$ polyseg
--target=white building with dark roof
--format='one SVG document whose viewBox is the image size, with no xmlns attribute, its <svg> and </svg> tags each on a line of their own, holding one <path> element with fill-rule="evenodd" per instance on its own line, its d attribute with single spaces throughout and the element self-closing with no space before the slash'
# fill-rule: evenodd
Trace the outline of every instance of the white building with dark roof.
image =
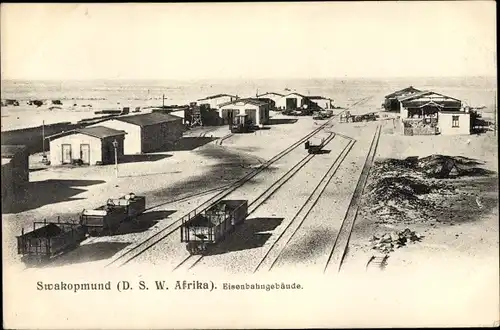
<svg viewBox="0 0 500 330">
<path fill-rule="evenodd" d="M 126 132 L 121 131 L 102 126 L 95 126 L 71 130 L 46 137 L 50 144 L 50 159 L 51 165 L 57 165 L 72 164 L 76 162 L 86 165 L 113 164 L 115 160 L 115 147 L 113 143 L 117 143 L 116 152 L 119 160 L 123 154 L 123 144 Z"/>
<path fill-rule="evenodd" d="M 253 98 L 244 98 L 242 99 L 238 99 L 234 101 L 225 103 L 220 105 L 219 112 L 219 116 L 223 119 L 224 124 L 228 124 L 231 118 L 239 114 L 246 114 L 255 126 L 261 126 L 267 123 L 269 119 L 269 103 Z"/>
</svg>

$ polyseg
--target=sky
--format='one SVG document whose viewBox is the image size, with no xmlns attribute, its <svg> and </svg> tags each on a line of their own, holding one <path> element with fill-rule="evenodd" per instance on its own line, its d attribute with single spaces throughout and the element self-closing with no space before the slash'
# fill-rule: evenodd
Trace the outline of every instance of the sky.
<svg viewBox="0 0 500 330">
<path fill-rule="evenodd" d="M 496 11 L 494 1 L 458 1 L 429 2 L 341 2 L 160 4 L 1 4 L 1 67 L 2 79 L 75 79 L 223 79 L 373 77 L 403 77 L 496 76 Z"/>
</svg>

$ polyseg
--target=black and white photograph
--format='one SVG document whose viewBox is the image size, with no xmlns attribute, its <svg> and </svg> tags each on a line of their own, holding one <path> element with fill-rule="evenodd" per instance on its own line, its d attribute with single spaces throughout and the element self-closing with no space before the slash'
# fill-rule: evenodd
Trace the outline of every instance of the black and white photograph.
<svg viewBox="0 0 500 330">
<path fill-rule="evenodd" d="M 494 1 L 460 1 L 302 2 L 1 4 L 1 78 L 2 234 L 4 327 L 14 329 L 133 329 L 369 327 L 499 326 L 499 259 L 496 10 Z"/>
</svg>

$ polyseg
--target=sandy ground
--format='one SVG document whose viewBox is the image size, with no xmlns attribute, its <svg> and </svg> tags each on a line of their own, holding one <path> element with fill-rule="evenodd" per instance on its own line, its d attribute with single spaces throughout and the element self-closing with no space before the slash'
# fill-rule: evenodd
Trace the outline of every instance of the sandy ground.
<svg viewBox="0 0 500 330">
<path fill-rule="evenodd" d="M 377 219 L 368 214 L 358 215 L 351 238 L 349 249 L 341 272 L 354 273 L 364 271 L 369 257 L 382 255 L 370 247 L 369 239 L 374 235 L 379 235 L 408 228 L 424 236 L 421 242 L 412 243 L 389 254 L 388 264 L 383 272 L 410 272 L 431 270 L 433 272 L 467 269 L 471 271 L 498 274 L 499 233 L 498 216 L 498 177 L 496 137 L 492 133 L 470 136 L 435 136 L 431 137 L 419 136 L 408 137 L 390 134 L 392 124 L 388 122 L 381 137 L 377 155 L 377 159 L 392 158 L 403 158 L 413 156 L 424 157 L 433 154 L 470 157 L 484 162 L 483 168 L 495 172 L 489 177 L 467 177 L 444 180 L 447 184 L 453 185 L 458 190 L 458 196 L 436 196 L 436 201 L 440 201 L 435 215 L 439 222 L 424 223 L 416 222 L 410 224 L 396 223 L 377 223 Z M 476 202 L 477 196 L 483 204 L 480 208 Z"/>
<path fill-rule="evenodd" d="M 156 207 L 173 199 L 226 185 L 243 176 L 268 158 L 273 156 L 317 126 L 311 118 L 301 118 L 296 124 L 273 124 L 270 129 L 251 134 L 235 135 L 224 141 L 223 145 L 217 145 L 215 140 L 192 150 L 170 152 L 145 155 L 126 163 L 119 164 L 119 178 L 115 178 L 115 169 L 114 165 L 95 167 L 52 167 L 44 169 L 40 165 L 41 155 L 35 155 L 30 158 L 31 167 L 41 169 L 30 172 L 30 189 L 24 200 L 18 203 L 16 213 L 3 214 L 4 246 L 4 256 L 17 261 L 14 236 L 19 234 L 22 228 L 30 228 L 33 220 L 56 220 L 56 216 L 60 216 L 61 221 L 76 220 L 79 212 L 85 208 L 92 208 L 102 205 L 107 198 L 120 196 L 130 192 L 146 195 L 149 211 L 144 220 L 141 229 L 129 229 L 136 232 L 114 236 L 109 242 L 134 242 L 153 234 L 178 217 L 191 210 L 203 200 L 208 199 L 210 195 L 203 196 L 198 200 Z M 226 135 L 229 131 L 227 127 L 196 129 L 189 132 L 185 136 L 213 135 L 213 139 Z M 274 142 L 261 149 L 265 152 L 247 149 L 242 146 L 256 146 L 272 136 Z M 111 250 L 116 252 L 125 246 L 115 244 Z M 100 250 L 105 250 L 105 244 L 101 244 Z M 105 253 L 107 259 L 114 253 Z M 276 115 L 275 119 L 280 119 L 280 115 Z M 94 255 L 89 259 L 97 259 Z"/>
</svg>

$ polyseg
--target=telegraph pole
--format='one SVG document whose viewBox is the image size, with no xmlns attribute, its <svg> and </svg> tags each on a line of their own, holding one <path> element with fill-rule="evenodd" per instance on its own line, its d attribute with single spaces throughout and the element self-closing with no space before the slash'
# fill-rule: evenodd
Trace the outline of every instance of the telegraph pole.
<svg viewBox="0 0 500 330">
<path fill-rule="evenodd" d="M 118 177 L 118 168 L 117 151 L 118 143 L 116 139 L 112 142 L 113 148 L 114 146 L 115 158 L 115 173 L 117 179 Z"/>
</svg>

